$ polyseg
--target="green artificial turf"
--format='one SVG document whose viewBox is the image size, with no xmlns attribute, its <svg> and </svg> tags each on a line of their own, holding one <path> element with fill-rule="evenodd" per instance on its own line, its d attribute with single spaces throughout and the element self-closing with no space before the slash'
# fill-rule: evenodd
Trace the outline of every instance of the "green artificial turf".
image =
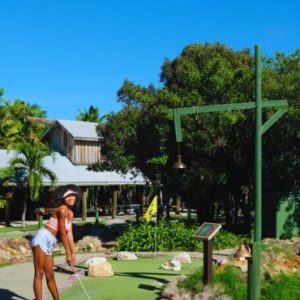
<svg viewBox="0 0 300 300">
<path fill-rule="evenodd" d="M 152 300 L 159 299 L 159 296 L 165 284 L 175 278 L 176 275 L 183 274 L 191 274 L 198 268 L 202 266 L 202 260 L 198 259 L 193 259 L 191 264 L 183 264 L 180 272 L 160 270 L 160 266 L 172 258 L 168 257 L 149 257 L 147 258 L 139 258 L 135 261 L 118 261 L 110 259 L 108 260 L 112 265 L 115 275 L 111 277 L 103 278 L 80 277 L 83 283 L 90 296 L 91 300 L 128 300 Z M 79 282 L 76 282 L 73 286 L 61 294 L 61 300 L 79 300 L 88 299 Z"/>
</svg>

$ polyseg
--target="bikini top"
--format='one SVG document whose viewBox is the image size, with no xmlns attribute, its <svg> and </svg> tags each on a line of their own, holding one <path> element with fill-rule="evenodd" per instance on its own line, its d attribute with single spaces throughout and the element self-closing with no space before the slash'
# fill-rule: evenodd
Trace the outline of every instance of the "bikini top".
<svg viewBox="0 0 300 300">
<path fill-rule="evenodd" d="M 58 232 L 60 231 L 58 220 L 57 218 L 51 217 L 50 218 L 46 224 L 48 227 Z M 71 222 L 68 222 L 67 217 L 65 220 L 65 227 L 67 232 L 71 230 Z"/>
</svg>

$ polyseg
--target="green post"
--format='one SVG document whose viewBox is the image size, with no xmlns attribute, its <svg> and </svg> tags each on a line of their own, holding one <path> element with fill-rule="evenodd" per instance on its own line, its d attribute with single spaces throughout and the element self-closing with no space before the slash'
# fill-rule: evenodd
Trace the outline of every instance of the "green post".
<svg viewBox="0 0 300 300">
<path fill-rule="evenodd" d="M 112 206 L 112 219 L 115 219 L 116 217 L 117 209 L 117 205 L 118 191 L 114 191 L 113 193 Z"/>
<path fill-rule="evenodd" d="M 255 46 L 255 58 L 256 66 L 255 64 L 256 78 L 256 108 L 255 106 L 256 114 L 255 153 L 255 205 L 254 236 L 254 240 L 252 250 L 252 261 L 250 261 L 249 270 L 249 279 L 248 296 L 249 300 L 259 300 L 261 292 L 261 270 L 260 272 L 261 264 L 261 243 L 262 221 L 262 135 L 261 131 L 262 125 L 262 118 L 261 95 L 261 54 L 259 46 Z"/>
<path fill-rule="evenodd" d="M 43 211 L 41 207 L 38 211 L 38 228 L 41 228 L 43 225 Z"/>
<path fill-rule="evenodd" d="M 99 224 L 99 209 L 100 208 L 96 207 L 95 212 L 95 224 Z"/>
</svg>

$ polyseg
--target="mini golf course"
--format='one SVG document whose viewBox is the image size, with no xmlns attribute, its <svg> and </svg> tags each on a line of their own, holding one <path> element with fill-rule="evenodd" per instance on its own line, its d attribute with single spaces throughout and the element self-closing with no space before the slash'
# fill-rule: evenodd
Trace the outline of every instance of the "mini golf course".
<svg viewBox="0 0 300 300">
<path fill-rule="evenodd" d="M 118 261 L 110 258 L 108 260 L 112 265 L 114 272 L 114 276 L 103 278 L 81 277 L 82 282 L 92 300 L 152 300 L 159 299 L 160 294 L 165 284 L 173 279 L 178 275 L 183 274 L 189 274 L 202 266 L 202 259 L 192 259 L 192 264 L 182 264 L 181 272 L 161 270 L 160 266 L 171 259 L 171 257 L 143 257 L 133 261 Z M 62 300 L 79 300 L 88 299 L 79 282 L 77 281 L 71 287 L 60 294 Z"/>
</svg>

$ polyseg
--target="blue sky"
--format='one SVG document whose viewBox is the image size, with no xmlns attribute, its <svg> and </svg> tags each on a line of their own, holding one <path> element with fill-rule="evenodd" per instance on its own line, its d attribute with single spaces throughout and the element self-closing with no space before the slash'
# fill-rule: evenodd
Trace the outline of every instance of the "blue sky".
<svg viewBox="0 0 300 300">
<path fill-rule="evenodd" d="M 272 55 L 278 50 L 287 54 L 294 52 L 300 45 L 300 0 L 274 1 L 235 1 L 173 0 L 133 1 L 55 0 L 0 0 L 0 35 L 1 39 L 0 54 L 0 87 L 5 89 L 4 100 L 21 99 L 32 104 L 39 104 L 47 113 L 49 119 L 74 119 L 80 109 L 87 109 L 91 105 L 99 107 L 101 115 L 111 111 L 117 111 L 122 108 L 115 95 L 125 79 L 144 85 L 152 84 L 159 86 L 160 68 L 165 58 L 173 59 L 190 43 L 209 43 L 220 42 L 236 50 L 247 48 L 253 49 L 255 44 L 261 45 L 263 54 Z"/>
</svg>

